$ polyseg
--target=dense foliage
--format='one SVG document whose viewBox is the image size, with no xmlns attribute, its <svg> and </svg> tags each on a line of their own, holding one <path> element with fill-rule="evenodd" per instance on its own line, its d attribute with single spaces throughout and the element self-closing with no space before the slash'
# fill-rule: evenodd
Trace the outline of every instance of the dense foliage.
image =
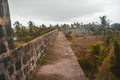
<svg viewBox="0 0 120 80">
<path fill-rule="evenodd" d="M 35 38 L 40 36 L 53 30 L 56 29 L 56 26 L 51 26 L 53 25 L 47 26 L 43 24 L 39 26 L 35 25 L 34 22 L 30 21 L 28 22 L 28 26 L 26 26 L 22 25 L 19 21 L 16 21 L 14 24 L 14 31 L 13 36 L 15 41 L 14 42 L 15 47 L 17 47 L 19 44 L 27 42 Z"/>
<path fill-rule="evenodd" d="M 120 44 L 116 41 L 114 44 L 114 53 L 115 57 L 114 55 L 115 60 L 114 63 L 110 64 L 113 66 L 111 66 L 111 70 L 119 79 L 120 77 Z"/>
</svg>

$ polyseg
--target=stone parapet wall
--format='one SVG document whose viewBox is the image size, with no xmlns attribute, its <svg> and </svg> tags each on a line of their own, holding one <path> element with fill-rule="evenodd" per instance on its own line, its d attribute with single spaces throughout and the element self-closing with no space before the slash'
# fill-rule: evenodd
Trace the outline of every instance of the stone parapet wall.
<svg viewBox="0 0 120 80">
<path fill-rule="evenodd" d="M 2 80 L 24 80 L 30 76 L 31 72 L 34 72 L 36 70 L 37 64 L 38 59 L 39 59 L 46 48 L 55 38 L 57 34 L 58 30 L 53 30 L 55 31 L 52 31 L 37 38 L 25 44 L 23 44 L 19 47 L 13 50 L 11 50 L 8 52 L 1 55 L 0 56 L 0 76 Z"/>
</svg>

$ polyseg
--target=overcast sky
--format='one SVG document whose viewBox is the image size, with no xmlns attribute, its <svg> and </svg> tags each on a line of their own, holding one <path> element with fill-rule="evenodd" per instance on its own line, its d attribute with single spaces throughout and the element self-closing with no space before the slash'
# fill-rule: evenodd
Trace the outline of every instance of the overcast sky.
<svg viewBox="0 0 120 80">
<path fill-rule="evenodd" d="M 92 22 L 100 22 L 99 20 L 99 16 L 106 15 L 107 15 L 109 19 L 113 22 L 120 22 L 120 0 L 8 0 L 9 2 L 11 17 L 12 23 L 14 23 L 14 21 L 19 21 L 25 25 L 27 24 L 29 20 L 31 20 L 35 22 L 37 24 L 43 24 L 41 23 L 47 24 L 47 25 L 51 23 L 52 24 L 68 23 L 79 22 L 87 23 Z"/>
</svg>

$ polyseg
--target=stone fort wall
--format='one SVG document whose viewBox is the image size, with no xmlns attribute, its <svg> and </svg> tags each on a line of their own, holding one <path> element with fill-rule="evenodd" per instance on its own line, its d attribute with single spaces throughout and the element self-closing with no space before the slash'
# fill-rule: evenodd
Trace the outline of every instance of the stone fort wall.
<svg viewBox="0 0 120 80">
<path fill-rule="evenodd" d="M 14 49 L 12 33 L 13 29 L 12 31 L 11 25 L 9 9 L 8 0 L 0 0 L 0 80 L 25 80 L 32 72 L 36 70 L 37 64 L 37 62 L 40 57 L 44 51 L 46 47 L 50 44 L 55 37 L 57 33 L 57 30 L 52 31 L 37 38 L 25 44 L 23 44 L 19 47 Z"/>
<path fill-rule="evenodd" d="M 57 34 L 58 30 L 53 30 L 55 31 L 52 31 L 37 38 L 25 44 L 23 44 L 19 47 L 9 51 L 9 52 L 1 54 L 0 55 L 0 78 L 3 80 L 25 80 L 28 76 L 29 78 L 30 74 L 36 70 L 37 64 L 38 59 L 40 58 L 46 48 L 55 38 Z"/>
</svg>

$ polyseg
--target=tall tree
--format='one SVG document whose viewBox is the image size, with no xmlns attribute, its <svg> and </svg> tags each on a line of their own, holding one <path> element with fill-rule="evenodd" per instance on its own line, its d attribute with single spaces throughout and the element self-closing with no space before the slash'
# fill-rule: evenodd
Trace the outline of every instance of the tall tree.
<svg viewBox="0 0 120 80">
<path fill-rule="evenodd" d="M 33 39 L 34 37 L 35 39 L 34 31 L 35 33 L 34 28 L 34 22 L 30 21 L 28 22 L 29 28 L 29 32 Z"/>
<path fill-rule="evenodd" d="M 103 15 L 105 16 L 99 17 L 101 21 L 101 26 L 103 33 L 104 37 L 104 41 L 105 45 L 106 45 L 105 41 L 106 43 L 106 29 L 109 25 L 110 21 L 109 18 L 107 21 L 107 16 Z"/>
<path fill-rule="evenodd" d="M 13 35 L 16 35 L 18 40 L 21 36 L 21 23 L 20 25 L 19 21 L 17 21 L 12 25 L 16 27 L 14 27 L 15 29 L 15 34 Z"/>
</svg>

